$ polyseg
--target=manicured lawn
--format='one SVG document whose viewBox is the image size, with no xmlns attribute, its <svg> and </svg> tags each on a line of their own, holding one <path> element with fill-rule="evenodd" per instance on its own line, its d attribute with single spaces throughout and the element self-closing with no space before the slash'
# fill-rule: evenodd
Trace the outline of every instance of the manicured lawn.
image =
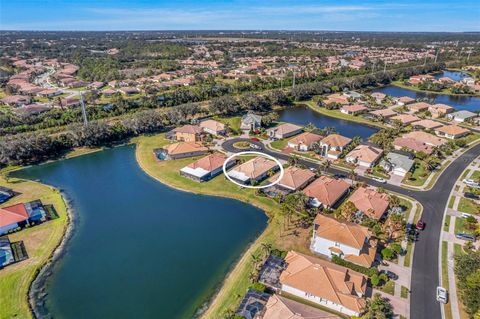
<svg viewBox="0 0 480 319">
<path fill-rule="evenodd" d="M 463 197 L 459 199 L 461 200 L 460 201 L 458 206 L 458 210 L 462 212 L 473 214 L 479 214 L 480 212 L 480 205 L 469 199 Z"/>
<path fill-rule="evenodd" d="M 466 169 L 461 176 L 461 179 L 467 178 L 465 177 L 468 175 L 470 171 L 470 169 Z"/>
<path fill-rule="evenodd" d="M 465 222 L 465 218 L 458 217 L 456 218 L 455 219 L 455 233 L 460 233 L 473 234 L 474 232 L 466 227 Z"/>
<path fill-rule="evenodd" d="M 281 140 L 277 140 L 270 143 L 271 147 L 278 150 L 282 150 L 286 147 L 287 147 L 289 139 L 281 139 Z"/>
<path fill-rule="evenodd" d="M 457 243 L 455 243 L 454 246 L 454 253 L 455 255 L 459 255 L 464 253 L 463 249 L 461 245 Z"/>
<path fill-rule="evenodd" d="M 157 161 L 152 150 L 168 143 L 164 138 L 164 134 L 152 136 L 144 136 L 134 139 L 137 144 L 136 157 L 140 166 L 147 174 L 161 182 L 176 188 L 195 193 L 234 198 L 256 206 L 264 210 L 270 218 L 267 228 L 260 236 L 247 250 L 226 278 L 221 289 L 205 314 L 206 318 L 223 318 L 226 311 L 235 309 L 241 300 L 250 284 L 248 277 L 253 268 L 251 254 L 259 254 L 261 250 L 261 243 L 270 243 L 275 248 L 286 251 L 292 249 L 309 254 L 308 243 L 311 230 L 295 229 L 301 233 L 297 237 L 292 230 L 285 230 L 284 219 L 280 214 L 279 205 L 272 199 L 255 195 L 255 191 L 251 189 L 242 189 L 225 179 L 222 174 L 207 182 L 199 183 L 183 177 L 177 172 L 180 168 L 194 161 L 196 157 L 170 161 Z"/>
<path fill-rule="evenodd" d="M 240 116 L 232 117 L 221 117 L 217 116 L 213 118 L 213 119 L 218 121 L 224 124 L 228 125 L 233 132 L 238 135 L 241 134 L 240 128 L 241 122 L 241 118 Z"/>
<path fill-rule="evenodd" d="M 411 172 L 407 173 L 406 177 L 404 178 L 403 183 L 414 186 L 422 186 L 425 182 L 428 177 L 429 173 L 423 161 L 416 161 L 414 170 Z"/>
<path fill-rule="evenodd" d="M 441 286 L 447 289 L 448 289 L 448 282 L 449 284 L 448 277 L 448 267 L 447 263 L 448 253 L 448 249 L 447 242 L 442 240 L 441 259 L 442 275 Z M 452 319 L 451 304 L 450 302 L 444 305 L 445 314 L 445 318 L 448 319 Z"/>
<path fill-rule="evenodd" d="M 413 243 L 409 241 L 407 244 L 406 249 L 406 253 L 404 259 L 404 266 L 406 267 L 410 267 L 412 255 Z"/>
<path fill-rule="evenodd" d="M 382 286 L 376 288 L 382 291 L 391 295 L 394 295 L 395 283 L 393 280 L 390 280 Z"/>
<path fill-rule="evenodd" d="M 448 203 L 448 208 L 452 209 L 455 201 L 455 196 L 451 196 Z"/>
<path fill-rule="evenodd" d="M 480 171 L 478 170 L 477 170 L 473 172 L 470 178 L 474 180 L 480 180 Z"/>
<path fill-rule="evenodd" d="M 446 215 L 445 218 L 445 220 L 443 228 L 444 231 L 448 232 L 449 230 L 450 225 L 451 217 L 450 215 Z"/>
<path fill-rule="evenodd" d="M 27 297 L 30 284 L 39 270 L 48 260 L 54 250 L 60 242 L 67 224 L 67 220 L 66 206 L 59 192 L 51 187 L 32 181 L 26 181 L 14 178 L 5 179 L 3 173 L 0 179 L 0 185 L 11 188 L 20 194 L 1 206 L 7 206 L 22 202 L 26 202 L 37 199 L 41 199 L 44 204 L 53 204 L 59 216 L 59 218 L 46 222 L 40 225 L 25 229 L 9 235 L 10 241 L 23 241 L 30 259 L 8 266 L 0 271 L 0 318 L 31 318 Z"/>
<path fill-rule="evenodd" d="M 408 293 L 409 291 L 407 287 L 401 286 L 401 297 L 407 299 L 408 297 Z"/>
</svg>

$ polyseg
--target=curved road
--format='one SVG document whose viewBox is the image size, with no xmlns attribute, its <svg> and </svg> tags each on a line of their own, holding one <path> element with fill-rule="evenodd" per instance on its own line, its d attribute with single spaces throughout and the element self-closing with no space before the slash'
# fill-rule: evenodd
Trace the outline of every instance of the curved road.
<svg viewBox="0 0 480 319">
<path fill-rule="evenodd" d="M 480 143 L 468 150 L 456 159 L 444 170 L 431 190 L 427 191 L 416 191 L 389 184 L 381 184 L 369 178 L 359 176 L 358 180 L 362 181 L 374 186 L 380 186 L 384 188 L 416 199 L 423 207 L 422 219 L 426 224 L 426 228 L 420 235 L 415 247 L 412 265 L 410 319 L 442 318 L 440 305 L 436 300 L 436 288 L 439 284 L 439 243 L 442 227 L 443 215 L 451 191 L 457 179 L 471 162 L 480 155 Z M 222 145 L 223 150 L 234 153 L 245 150 L 236 149 L 233 144 L 240 141 L 247 141 L 258 146 L 260 148 L 250 150 L 260 151 L 280 159 L 288 160 L 289 155 L 267 149 L 261 142 L 257 142 L 244 138 L 240 138 L 225 141 Z M 319 164 L 303 159 L 299 159 L 299 163 L 307 167 L 317 169 Z M 345 172 L 331 167 L 329 173 L 346 175 Z"/>
</svg>

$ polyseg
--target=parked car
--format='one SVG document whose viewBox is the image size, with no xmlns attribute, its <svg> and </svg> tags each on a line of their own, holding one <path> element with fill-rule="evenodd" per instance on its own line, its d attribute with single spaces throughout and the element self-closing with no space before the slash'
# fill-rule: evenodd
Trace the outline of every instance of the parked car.
<svg viewBox="0 0 480 319">
<path fill-rule="evenodd" d="M 473 193 L 469 192 L 465 192 L 464 195 L 465 198 L 475 199 L 479 199 L 480 197 L 480 196 L 477 195 Z"/>
<path fill-rule="evenodd" d="M 260 140 L 258 138 L 254 137 L 251 138 L 252 141 L 259 142 Z"/>
<path fill-rule="evenodd" d="M 479 185 L 480 184 L 472 179 L 463 179 L 462 182 L 469 186 L 478 187 Z"/>
<path fill-rule="evenodd" d="M 466 218 L 473 217 L 473 215 L 468 213 L 462 213 L 461 216 L 462 218 Z"/>
<path fill-rule="evenodd" d="M 476 241 L 476 237 L 472 235 L 463 233 L 457 233 L 455 234 L 456 238 L 468 241 L 474 242 Z"/>
<path fill-rule="evenodd" d="M 448 301 L 448 294 L 446 289 L 442 287 L 438 286 L 437 288 L 436 295 L 436 300 L 442 303 L 446 304 Z"/>
<path fill-rule="evenodd" d="M 250 146 L 250 148 L 257 149 L 257 150 L 261 148 L 257 145 L 252 143 L 248 146 Z"/>
<path fill-rule="evenodd" d="M 382 270 L 381 273 L 384 273 L 388 278 L 392 280 L 396 280 L 398 279 L 398 275 L 388 270 Z"/>
<path fill-rule="evenodd" d="M 420 230 L 424 230 L 425 226 L 426 225 L 424 221 L 420 219 L 417 223 L 415 227 L 416 227 L 416 229 Z"/>
<path fill-rule="evenodd" d="M 372 177 L 372 179 L 380 183 L 386 183 L 386 180 L 382 178 L 378 177 Z"/>
</svg>

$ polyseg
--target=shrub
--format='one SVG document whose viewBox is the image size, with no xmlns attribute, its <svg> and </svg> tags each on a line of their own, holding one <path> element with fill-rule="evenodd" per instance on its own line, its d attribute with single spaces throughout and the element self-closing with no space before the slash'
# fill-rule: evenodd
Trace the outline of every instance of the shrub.
<svg viewBox="0 0 480 319">
<path fill-rule="evenodd" d="M 360 266 L 345 260 L 337 256 L 332 256 L 332 261 L 336 264 L 346 267 L 370 277 L 377 274 L 378 270 L 374 267 L 368 268 Z"/>
<path fill-rule="evenodd" d="M 264 284 L 257 282 L 253 283 L 250 287 L 251 288 L 258 291 L 263 292 L 266 290 L 266 286 Z"/>
<path fill-rule="evenodd" d="M 394 258 L 395 256 L 395 255 L 394 251 L 388 248 L 383 248 L 381 252 L 383 259 L 390 260 Z"/>
</svg>

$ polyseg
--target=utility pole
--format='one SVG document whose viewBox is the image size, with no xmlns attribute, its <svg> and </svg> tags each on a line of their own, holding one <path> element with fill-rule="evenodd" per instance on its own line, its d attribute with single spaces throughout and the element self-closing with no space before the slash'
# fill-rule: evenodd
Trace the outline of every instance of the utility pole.
<svg viewBox="0 0 480 319">
<path fill-rule="evenodd" d="M 386 62 L 384 62 L 384 68 L 383 72 L 385 75 L 386 71 Z"/>
<path fill-rule="evenodd" d="M 437 50 L 435 57 L 434 63 L 437 63 L 438 53 L 439 55 L 439 50 Z"/>
<path fill-rule="evenodd" d="M 293 70 L 293 79 L 292 88 L 295 88 L 295 70 Z"/>
<path fill-rule="evenodd" d="M 468 62 L 472 51 L 471 50 L 468 52 L 467 61 Z"/>
<path fill-rule="evenodd" d="M 85 127 L 88 124 L 88 120 L 87 116 L 86 109 L 83 97 L 83 93 L 80 93 L 80 99 L 82 111 L 82 113 Z"/>
</svg>

